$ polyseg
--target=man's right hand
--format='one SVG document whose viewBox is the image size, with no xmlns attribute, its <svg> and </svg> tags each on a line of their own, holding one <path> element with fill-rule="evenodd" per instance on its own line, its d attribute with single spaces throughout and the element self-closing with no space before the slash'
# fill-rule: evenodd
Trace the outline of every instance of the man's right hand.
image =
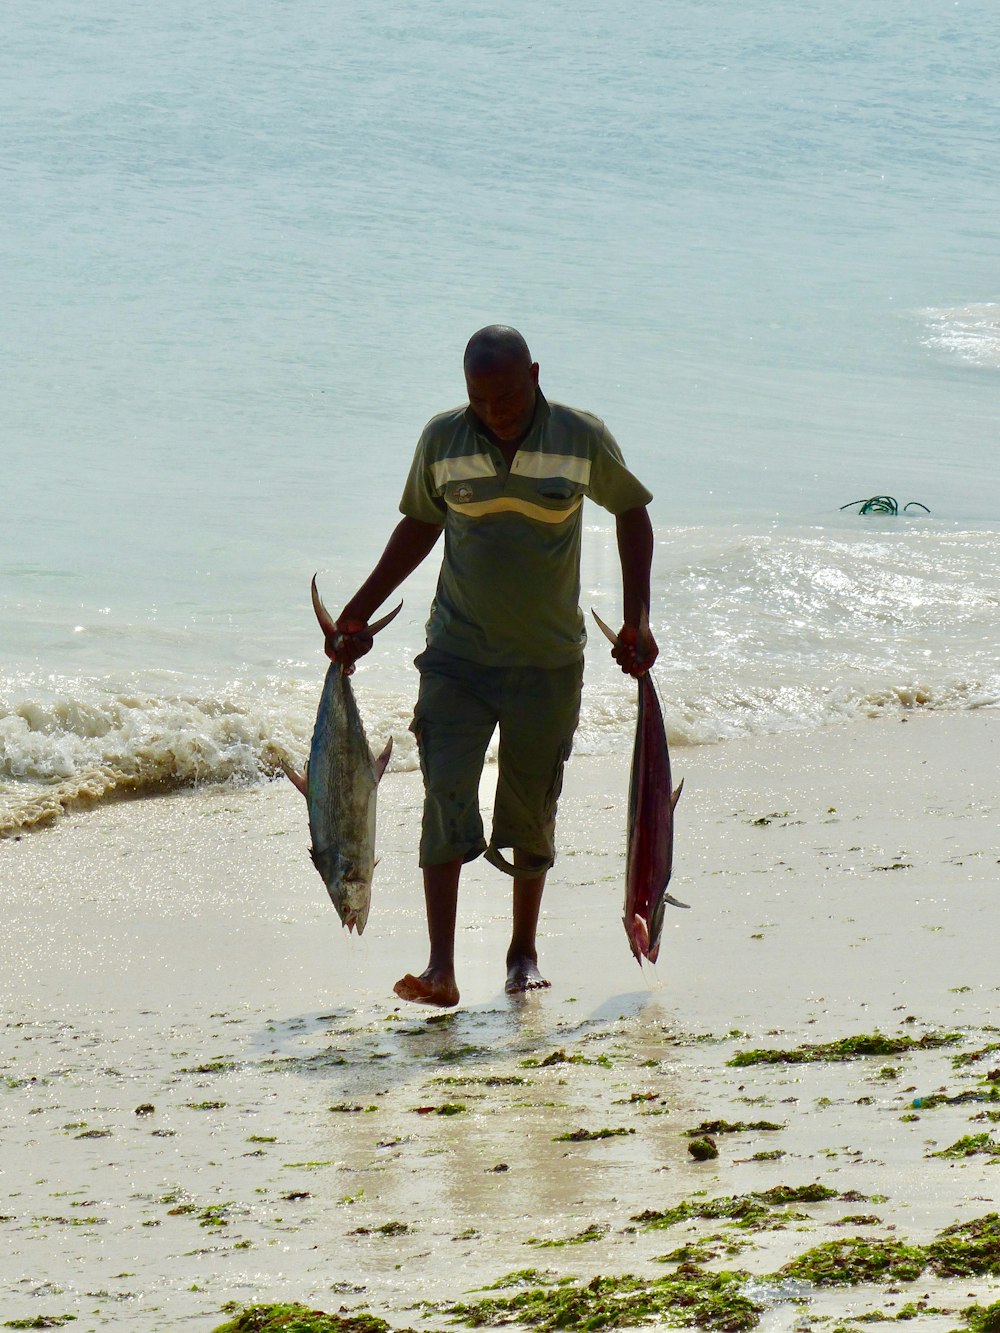
<svg viewBox="0 0 1000 1333">
<path fill-rule="evenodd" d="M 340 664 L 347 675 L 353 674 L 356 660 L 369 652 L 373 645 L 373 636 L 370 632 L 366 621 L 342 615 L 334 624 L 334 632 L 325 637 L 324 650 L 331 662 Z"/>
</svg>

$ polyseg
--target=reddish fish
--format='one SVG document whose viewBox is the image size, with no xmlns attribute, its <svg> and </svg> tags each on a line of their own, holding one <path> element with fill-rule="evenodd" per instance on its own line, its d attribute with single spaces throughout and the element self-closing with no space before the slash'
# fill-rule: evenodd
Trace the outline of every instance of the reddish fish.
<svg viewBox="0 0 1000 1333">
<path fill-rule="evenodd" d="M 672 871 L 674 810 L 684 783 L 672 788 L 670 761 L 660 705 L 649 673 L 638 678 L 638 710 L 630 779 L 627 848 L 626 886 L 623 922 L 633 955 L 641 965 L 643 957 L 654 963 L 658 957 L 666 903 L 683 908 L 689 907 L 666 892 Z M 617 635 L 592 611 L 602 632 L 617 645 Z"/>
</svg>

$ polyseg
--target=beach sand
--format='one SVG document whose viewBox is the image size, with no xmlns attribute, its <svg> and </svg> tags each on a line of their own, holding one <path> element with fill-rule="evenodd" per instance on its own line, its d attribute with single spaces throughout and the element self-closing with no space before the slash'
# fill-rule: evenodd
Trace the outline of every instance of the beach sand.
<svg viewBox="0 0 1000 1333">
<path fill-rule="evenodd" d="M 540 952 L 552 989 L 512 1001 L 502 994 L 510 886 L 482 861 L 467 868 L 459 910 L 459 1009 L 441 1013 L 399 1003 L 391 983 L 427 960 L 416 856 L 420 776 L 390 773 L 380 789 L 379 867 L 364 938 L 346 935 L 308 858 L 304 804 L 286 781 L 104 805 L 0 845 L 3 1007 L 0 1322 L 75 1315 L 74 1329 L 214 1330 L 232 1308 L 294 1300 L 327 1311 L 365 1309 L 397 1326 L 448 1327 L 445 1305 L 520 1269 L 540 1270 L 530 1281 L 630 1274 L 657 1281 L 677 1267 L 683 1246 L 713 1236 L 702 1269 L 738 1268 L 767 1279 L 753 1287 L 762 1329 L 796 1329 L 927 1298 L 920 1328 L 956 1328 L 961 1308 L 1000 1299 L 998 1277 L 921 1275 L 914 1283 L 817 1287 L 772 1277 L 789 1260 L 822 1243 L 857 1235 L 924 1245 L 945 1227 L 994 1212 L 1000 1192 L 1000 1155 L 932 1156 L 970 1134 L 1000 1139 L 988 1100 L 1000 1049 L 961 1067 L 952 1058 L 998 1043 L 997 894 L 1000 712 L 912 715 L 673 752 L 675 781 L 683 776 L 673 890 L 692 910 L 669 909 L 658 966 L 638 968 L 620 923 L 628 755 L 572 760 L 560 811 L 560 856 L 547 888 Z M 843 1194 L 745 1228 L 720 1219 L 636 1220 L 682 1203 L 816 1182 Z M 957 1032 L 958 1045 L 834 1062 L 728 1064 L 739 1052 L 834 1042 L 877 1031 L 898 1038 Z M 716 1132 L 717 1159 L 693 1161 L 688 1132 L 709 1121 L 773 1123 L 781 1128 Z M 913 1102 L 940 1091 L 971 1099 L 927 1107 Z"/>
</svg>

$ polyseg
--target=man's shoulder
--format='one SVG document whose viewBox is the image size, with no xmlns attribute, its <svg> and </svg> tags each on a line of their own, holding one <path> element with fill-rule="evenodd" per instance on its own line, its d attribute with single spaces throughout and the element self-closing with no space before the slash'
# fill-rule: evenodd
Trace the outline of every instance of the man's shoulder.
<svg viewBox="0 0 1000 1333">
<path fill-rule="evenodd" d="M 423 447 L 437 450 L 446 449 L 466 439 L 470 434 L 467 417 L 468 405 L 464 404 L 448 409 L 431 417 L 424 427 L 419 441 Z"/>
<path fill-rule="evenodd" d="M 597 446 L 606 439 L 608 432 L 603 420 L 592 412 L 549 400 L 549 429 L 553 436 L 564 439 L 567 444 L 577 443 L 584 448 Z"/>
</svg>

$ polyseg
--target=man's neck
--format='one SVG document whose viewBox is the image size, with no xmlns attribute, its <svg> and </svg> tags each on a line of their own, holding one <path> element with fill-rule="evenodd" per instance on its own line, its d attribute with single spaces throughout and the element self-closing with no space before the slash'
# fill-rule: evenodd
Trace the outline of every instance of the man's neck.
<svg viewBox="0 0 1000 1333">
<path fill-rule="evenodd" d="M 503 440 L 493 434 L 484 423 L 480 422 L 481 428 L 491 443 L 500 450 L 509 468 L 512 464 L 514 458 L 520 447 L 527 439 L 531 433 L 537 416 L 538 406 L 538 398 L 536 393 L 534 413 L 526 428 L 516 437 L 510 440 Z"/>
</svg>

